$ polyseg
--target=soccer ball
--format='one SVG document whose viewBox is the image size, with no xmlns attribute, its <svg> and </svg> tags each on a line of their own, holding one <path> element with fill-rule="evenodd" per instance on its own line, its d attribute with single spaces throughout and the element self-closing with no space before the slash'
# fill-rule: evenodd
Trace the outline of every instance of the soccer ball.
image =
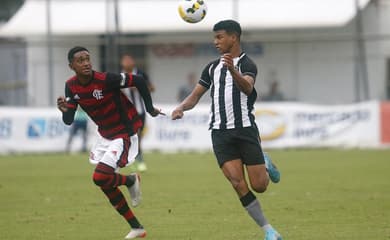
<svg viewBox="0 0 390 240">
<path fill-rule="evenodd" d="M 206 4 L 204 0 L 181 0 L 178 9 L 180 17 L 185 21 L 189 23 L 196 23 L 201 21 L 205 16 L 207 12 L 207 8 Z"/>
</svg>

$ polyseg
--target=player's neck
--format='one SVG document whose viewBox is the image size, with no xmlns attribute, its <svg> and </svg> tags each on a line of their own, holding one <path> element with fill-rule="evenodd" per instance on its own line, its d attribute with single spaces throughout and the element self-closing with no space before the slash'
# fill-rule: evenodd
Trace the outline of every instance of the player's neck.
<svg viewBox="0 0 390 240">
<path fill-rule="evenodd" d="M 92 79 L 92 74 L 90 75 L 78 75 L 77 77 L 79 82 L 83 85 L 87 85 Z"/>
<path fill-rule="evenodd" d="M 241 47 L 239 46 L 235 47 L 233 47 L 231 48 L 229 53 L 231 54 L 233 58 L 239 57 L 241 53 Z"/>
</svg>

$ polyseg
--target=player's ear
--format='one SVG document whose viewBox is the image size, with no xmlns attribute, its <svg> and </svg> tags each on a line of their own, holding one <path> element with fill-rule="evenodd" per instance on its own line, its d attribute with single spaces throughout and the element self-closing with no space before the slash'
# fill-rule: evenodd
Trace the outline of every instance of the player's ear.
<svg viewBox="0 0 390 240">
<path fill-rule="evenodd" d="M 68 65 L 71 70 L 75 70 L 74 69 L 72 65 L 72 63 L 69 63 Z"/>
<path fill-rule="evenodd" d="M 238 40 L 239 42 L 238 35 L 236 34 L 232 34 L 232 36 L 233 40 L 237 42 Z"/>
</svg>

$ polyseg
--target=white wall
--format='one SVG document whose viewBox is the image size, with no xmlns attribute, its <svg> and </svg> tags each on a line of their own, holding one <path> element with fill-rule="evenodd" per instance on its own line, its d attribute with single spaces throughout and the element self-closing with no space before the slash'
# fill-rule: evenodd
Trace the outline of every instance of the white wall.
<svg viewBox="0 0 390 240">
<path fill-rule="evenodd" d="M 290 30 L 244 31 L 243 41 L 252 42 L 261 42 L 263 47 L 263 55 L 250 55 L 258 65 L 259 71 L 256 87 L 260 95 L 264 95 L 268 90 L 272 74 L 276 75 L 282 91 L 287 99 L 313 103 L 333 104 L 340 103 L 352 103 L 355 99 L 354 67 L 355 49 L 353 38 L 355 22 L 353 21 L 341 28 L 333 28 Z M 385 99 L 385 78 L 386 74 L 385 63 L 390 54 L 390 38 L 388 38 L 390 31 L 390 4 L 383 1 L 378 5 L 371 4 L 364 11 L 364 26 L 367 39 L 366 47 L 370 94 L 371 99 Z M 217 55 L 200 55 L 185 57 L 157 57 L 150 48 L 146 57 L 147 70 L 157 89 L 154 98 L 157 102 L 168 103 L 176 103 L 177 91 L 180 86 L 186 83 L 188 72 L 195 72 L 199 76 L 205 65 L 212 60 L 218 57 Z M 29 101 L 31 106 L 45 106 L 49 104 L 48 94 L 47 63 L 45 43 L 42 39 L 28 39 L 28 63 Z M 95 69 L 99 70 L 99 40 L 97 36 L 76 36 L 56 38 L 54 56 L 54 97 L 63 93 L 64 82 L 72 73 L 67 66 L 66 56 L 68 49 L 75 45 L 86 45 L 92 53 Z M 144 37 L 142 41 L 149 46 L 156 43 L 184 43 L 199 42 L 212 44 L 212 36 L 211 32 L 181 33 L 158 33 Z M 202 101 L 207 102 L 209 97 L 205 96 Z"/>
<path fill-rule="evenodd" d="M 343 103 L 350 103 L 355 101 L 355 63 L 356 53 L 354 37 L 356 22 L 352 21 L 343 28 L 332 28 L 297 30 L 282 30 L 251 32 L 244 32 L 242 41 L 259 42 L 263 44 L 264 53 L 259 56 L 250 56 L 258 64 L 259 74 L 256 84 L 256 88 L 260 94 L 264 95 L 268 90 L 272 74 L 274 74 L 280 83 L 280 88 L 287 99 L 305 102 L 330 104 Z M 390 39 L 378 39 L 379 34 L 390 34 L 389 20 L 390 22 L 390 4 L 378 7 L 372 3 L 364 12 L 364 30 L 367 38 L 366 45 L 367 65 L 370 99 L 385 99 L 385 63 L 390 51 Z M 194 70 L 199 75 L 205 64 L 219 56 L 215 56 L 160 58 L 156 57 L 149 50 L 149 69 L 151 77 L 156 80 L 156 85 L 160 90 L 156 96 L 158 100 L 165 102 L 175 102 L 175 96 L 172 92 L 185 82 L 186 73 Z M 153 36 L 150 41 L 167 43 L 199 41 L 212 43 L 212 33 L 204 33 L 190 34 L 170 34 Z M 170 90 L 164 92 L 164 88 Z M 364 84 L 360 83 L 362 89 Z"/>
</svg>

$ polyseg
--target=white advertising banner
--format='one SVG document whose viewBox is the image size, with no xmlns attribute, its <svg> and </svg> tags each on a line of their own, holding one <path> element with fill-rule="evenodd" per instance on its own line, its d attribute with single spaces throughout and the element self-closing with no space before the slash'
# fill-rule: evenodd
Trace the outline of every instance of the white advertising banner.
<svg viewBox="0 0 390 240">
<path fill-rule="evenodd" d="M 0 108 L 0 153 L 36 152 L 47 152 L 64 151 L 66 142 L 68 135 L 69 127 L 63 124 L 60 113 L 58 110 L 51 108 Z"/>
<path fill-rule="evenodd" d="M 209 105 L 198 105 L 193 110 L 185 112 L 182 119 L 173 121 L 170 117 L 170 114 L 176 106 L 170 105 L 158 105 L 168 116 L 160 116 L 156 118 L 148 117 L 146 121 L 146 128 L 144 132 L 144 139 L 141 145 L 146 149 L 154 149 L 166 151 L 187 150 L 211 150 L 211 137 L 209 129 L 208 131 L 209 111 Z"/>
<path fill-rule="evenodd" d="M 262 147 L 267 148 L 308 147 L 376 147 L 380 145 L 379 102 L 373 101 L 356 104 L 328 106 L 303 104 L 299 103 L 257 103 L 255 113 L 257 125 L 259 129 L 262 140 Z M 143 144 L 145 149 L 171 150 L 207 150 L 211 149 L 211 143 L 210 132 L 208 131 L 209 109 L 209 105 L 199 105 L 192 110 L 185 113 L 184 119 L 172 121 L 167 117 L 161 117 L 154 119 L 149 117 L 147 120 L 147 131 L 145 131 L 145 140 Z M 175 106 L 166 105 L 162 107 L 170 112 Z"/>
<path fill-rule="evenodd" d="M 374 101 L 356 104 L 331 106 L 313 105 L 294 103 L 258 103 L 255 112 L 257 124 L 261 134 L 263 148 L 310 147 L 376 147 L 380 146 L 379 102 Z M 21 152 L 57 152 L 64 151 L 69 133 L 69 127 L 62 123 L 60 111 L 53 108 L 4 108 L 0 109 L 0 153 Z M 168 115 L 155 118 L 148 116 L 142 145 L 145 150 L 178 151 L 186 151 L 191 150 L 200 151 L 211 150 L 211 137 L 208 129 L 209 113 L 209 105 L 205 104 L 196 106 L 193 110 L 186 112 L 183 119 L 174 121 L 170 120 L 170 114 L 175 105 L 157 105 Z M 97 137 L 96 127 L 90 124 L 89 129 L 89 147 Z M 81 137 L 76 137 L 72 149 L 76 150 L 81 148 Z"/>
<path fill-rule="evenodd" d="M 290 103 L 259 104 L 259 108 L 256 112 L 256 121 L 259 127 L 264 147 L 269 148 L 298 147 L 372 147 L 379 146 L 380 142 L 379 106 L 379 102 L 364 102 L 359 104 L 327 106 Z"/>
</svg>

